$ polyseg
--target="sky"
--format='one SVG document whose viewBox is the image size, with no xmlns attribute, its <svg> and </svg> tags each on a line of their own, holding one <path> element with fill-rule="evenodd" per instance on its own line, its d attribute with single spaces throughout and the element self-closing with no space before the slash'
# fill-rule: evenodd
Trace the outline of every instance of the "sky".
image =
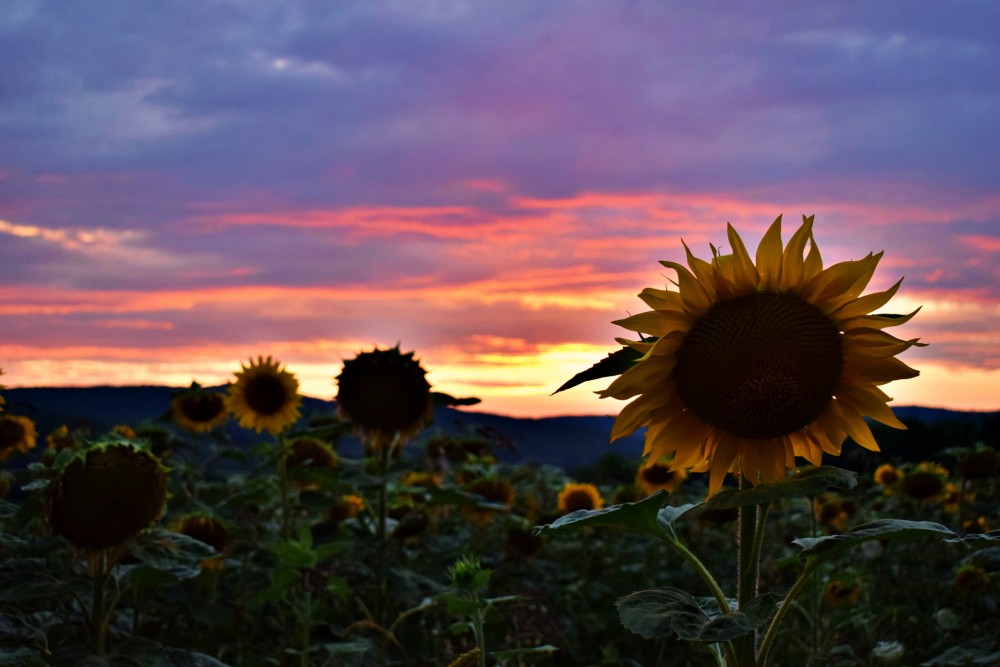
<svg viewBox="0 0 1000 667">
<path fill-rule="evenodd" d="M 752 251 L 771 220 L 782 213 L 786 241 L 805 215 L 815 215 L 815 236 L 827 264 L 885 250 L 869 290 L 884 289 L 905 276 L 901 291 L 881 312 L 922 312 L 894 334 L 930 343 L 901 355 L 922 376 L 886 387 L 897 405 L 1000 410 L 1000 4 L 990 0 L 809 3 L 633 0 L 343 0 L 250 0 L 148 3 L 5 0 L 0 19 L 0 364 L 8 387 L 224 383 L 251 357 L 273 355 L 297 375 L 304 394 L 332 399 L 343 360 L 380 345 L 416 352 L 435 390 L 483 399 L 476 409 L 517 416 L 618 413 L 623 403 L 595 397 L 598 381 L 552 396 L 561 383 L 606 355 L 627 332 L 610 322 L 647 309 L 636 296 L 645 286 L 666 287 L 673 275 L 659 260 L 683 261 L 682 238 L 700 258 L 710 256 L 709 243 L 726 246 L 726 222 L 732 222 Z"/>
</svg>

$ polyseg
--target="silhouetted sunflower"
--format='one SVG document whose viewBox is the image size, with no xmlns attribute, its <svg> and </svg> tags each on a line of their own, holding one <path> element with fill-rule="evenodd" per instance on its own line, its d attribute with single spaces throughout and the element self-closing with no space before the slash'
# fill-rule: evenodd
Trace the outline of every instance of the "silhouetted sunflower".
<svg viewBox="0 0 1000 667">
<path fill-rule="evenodd" d="M 566 483 L 558 496 L 557 503 L 559 514 L 567 514 L 580 510 L 592 510 L 601 509 L 604 505 L 602 496 L 594 485 L 586 483 Z"/>
<path fill-rule="evenodd" d="M 982 446 L 962 455 L 956 467 L 956 474 L 963 479 L 974 480 L 992 477 L 1000 473 L 1000 453 L 993 449 Z"/>
<path fill-rule="evenodd" d="M 4 462 L 12 455 L 17 452 L 24 453 L 35 447 L 37 434 L 34 422 L 26 417 L 0 413 L 0 463 Z"/>
<path fill-rule="evenodd" d="M 49 523 L 54 532 L 63 536 L 77 547 L 96 550 L 112 547 L 132 537 L 160 516 L 166 499 L 166 480 L 165 471 L 158 459 L 148 452 L 130 444 L 116 443 L 82 450 L 62 470 L 53 484 L 49 504 Z"/>
<path fill-rule="evenodd" d="M 683 469 L 674 469 L 668 461 L 655 461 L 647 465 L 643 465 L 638 468 L 635 479 L 635 485 L 646 497 L 659 490 L 665 490 L 671 493 L 675 492 L 686 479 L 688 473 Z"/>
<path fill-rule="evenodd" d="M 465 491 L 482 497 L 485 501 L 496 504 L 509 506 L 514 502 L 515 494 L 512 484 L 505 479 L 486 477 L 480 477 L 463 486 Z M 476 523 L 483 524 L 489 521 L 493 516 L 495 511 L 489 508 L 470 506 L 462 506 L 461 510 L 464 515 Z"/>
<path fill-rule="evenodd" d="M 916 468 L 906 473 L 899 482 L 899 490 L 903 494 L 917 500 L 923 500 L 937 496 L 943 491 L 948 477 L 948 470 L 936 462 L 926 461 L 918 464 Z"/>
<path fill-rule="evenodd" d="M 298 382 L 293 374 L 283 369 L 282 364 L 269 357 L 261 357 L 255 362 L 251 359 L 248 366 L 241 364 L 242 371 L 235 373 L 236 382 L 230 385 L 227 399 L 228 409 L 238 420 L 241 427 L 254 429 L 258 433 L 264 430 L 276 435 L 298 420 L 301 398 L 298 394 Z"/>
<path fill-rule="evenodd" d="M 916 312 L 900 317 L 867 314 L 888 302 L 900 285 L 861 297 L 883 253 L 823 268 L 820 253 L 812 235 L 812 218 L 806 218 L 785 247 L 781 241 L 779 216 L 764 235 L 753 262 L 736 230 L 728 226 L 731 255 L 716 254 L 710 262 L 695 257 L 686 247 L 689 269 L 675 262 L 661 262 L 677 272 L 678 291 L 647 288 L 639 296 L 652 310 L 616 322 L 626 329 L 653 336 L 655 340 L 621 341 L 643 356 L 600 394 L 604 397 L 635 399 L 619 413 L 611 439 L 624 437 L 646 426 L 645 451 L 653 459 L 672 456 L 675 469 L 710 470 L 710 495 L 719 489 L 727 472 L 739 471 L 752 484 L 782 480 L 799 456 L 818 466 L 824 452 L 838 456 L 847 435 L 869 450 L 879 450 L 864 417 L 868 416 L 896 428 L 906 428 L 886 405 L 891 399 L 877 387 L 893 380 L 913 377 L 919 374 L 894 356 L 918 343 L 916 339 L 903 341 L 882 331 L 905 322 Z"/>
<path fill-rule="evenodd" d="M 432 403 L 430 386 L 426 379 L 426 372 L 411 353 L 402 354 L 398 346 L 384 350 L 376 348 L 369 352 L 362 352 L 353 359 L 345 361 L 341 373 L 337 376 L 338 392 L 336 399 L 339 413 L 352 424 L 368 445 L 376 448 L 389 443 L 398 435 L 404 441 L 422 429 L 432 417 Z"/>
<path fill-rule="evenodd" d="M 194 433 L 203 433 L 211 431 L 224 423 L 228 417 L 228 412 L 224 395 L 214 392 L 205 391 L 198 383 L 192 382 L 190 387 L 175 393 L 171 400 L 171 413 L 175 422 L 184 429 Z"/>
</svg>

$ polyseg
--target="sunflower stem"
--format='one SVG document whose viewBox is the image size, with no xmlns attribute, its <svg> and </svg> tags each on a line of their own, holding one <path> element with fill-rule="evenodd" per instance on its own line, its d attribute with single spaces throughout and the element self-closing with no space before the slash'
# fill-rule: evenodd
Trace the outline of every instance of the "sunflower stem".
<svg viewBox="0 0 1000 667">
<path fill-rule="evenodd" d="M 283 540 L 287 542 L 291 539 L 292 532 L 289 491 L 287 469 L 287 452 L 284 434 L 283 432 L 278 435 L 278 449 L 277 472 L 280 492 L 281 508 L 281 518 L 282 536 Z"/>
<path fill-rule="evenodd" d="M 91 617 L 88 626 L 91 652 L 97 656 L 103 656 L 105 652 L 107 627 L 107 620 L 104 612 L 105 602 L 104 598 L 106 582 L 108 572 L 106 551 L 102 550 L 90 556 L 93 584 L 93 589 L 91 605 Z"/>
<path fill-rule="evenodd" d="M 771 649 L 778 630 L 788 611 L 792 608 L 792 604 L 807 583 L 812 579 L 812 575 L 819 569 L 822 559 L 813 557 L 808 563 L 781 603 L 764 636 L 757 654 L 757 667 L 766 667 Z"/>
<path fill-rule="evenodd" d="M 738 609 L 742 610 L 757 596 L 760 552 L 763 531 L 764 513 L 760 506 L 740 506 L 738 516 L 738 599 Z M 754 655 L 756 642 L 756 631 L 732 640 L 737 658 L 736 663 L 741 666 L 752 667 L 756 664 Z M 745 486 L 745 481 L 741 473 L 738 480 L 741 491 Z"/>
</svg>

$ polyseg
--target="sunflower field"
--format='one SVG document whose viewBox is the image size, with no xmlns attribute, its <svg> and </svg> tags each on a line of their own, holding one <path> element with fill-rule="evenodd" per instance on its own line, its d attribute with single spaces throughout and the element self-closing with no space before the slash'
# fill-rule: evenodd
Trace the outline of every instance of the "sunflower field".
<svg viewBox="0 0 1000 667">
<path fill-rule="evenodd" d="M 873 315 L 897 290 L 861 296 L 880 256 L 823 269 L 807 218 L 786 247 L 776 220 L 753 261 L 731 228 L 732 254 L 675 265 L 677 288 L 642 293 L 652 310 L 619 322 L 639 337 L 569 383 L 615 376 L 604 394 L 631 402 L 621 411 L 609 438 L 645 429 L 646 452 L 641 462 L 610 456 L 577 471 L 500 459 L 504 435 L 487 430 L 444 432 L 433 422 L 434 408 L 471 402 L 432 391 L 419 360 L 397 347 L 359 352 L 338 374 L 335 411 L 306 411 L 294 373 L 269 355 L 244 362 L 224 389 L 193 385 L 175 392 L 159 421 L 120 425 L 103 434 L 65 426 L 40 434 L 33 420 L 0 402 L 0 665 L 551 666 L 1000 665 L 1000 459 L 993 433 L 957 433 L 926 458 L 854 457 L 855 444 L 875 451 L 885 430 L 868 420 L 902 428 L 878 386 L 917 374 L 894 356 L 917 343 L 883 332 L 910 318 Z M 842 462 L 862 461 L 848 469 L 828 465 L 848 442 Z"/>
</svg>

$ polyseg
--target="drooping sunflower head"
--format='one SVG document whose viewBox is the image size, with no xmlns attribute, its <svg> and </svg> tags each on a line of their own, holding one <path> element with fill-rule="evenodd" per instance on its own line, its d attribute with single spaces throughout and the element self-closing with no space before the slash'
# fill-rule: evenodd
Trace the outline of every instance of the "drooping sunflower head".
<svg viewBox="0 0 1000 667">
<path fill-rule="evenodd" d="M 601 509 L 604 505 L 603 499 L 599 491 L 594 485 L 587 483 L 566 483 L 557 498 L 557 506 L 560 514 L 567 514 L 580 510 L 594 510 Z"/>
<path fill-rule="evenodd" d="M 205 433 L 213 430 L 224 423 L 228 417 L 228 412 L 224 395 L 219 393 L 206 391 L 196 382 L 192 382 L 190 387 L 175 393 L 171 399 L 171 414 L 175 422 L 185 430 L 195 433 Z"/>
<path fill-rule="evenodd" d="M 176 532 L 191 537 L 212 547 L 217 551 L 218 555 L 202 560 L 200 564 L 203 569 L 214 571 L 223 569 L 225 562 L 224 554 L 229 538 L 229 532 L 225 524 L 219 518 L 206 514 L 195 513 L 184 517 L 177 523 Z"/>
<path fill-rule="evenodd" d="M 54 532 L 63 536 L 78 548 L 97 550 L 112 547 L 132 537 L 159 517 L 162 512 L 166 498 L 166 473 L 159 460 L 147 451 L 128 443 L 117 442 L 83 449 L 62 469 L 51 488 L 48 511 L 49 524 Z"/>
<path fill-rule="evenodd" d="M 227 400 L 229 410 L 238 420 L 241 427 L 254 429 L 258 433 L 264 430 L 276 435 L 298 420 L 301 398 L 298 393 L 298 382 L 294 375 L 283 368 L 282 364 L 269 357 L 259 357 L 255 363 L 251 358 L 249 365 L 241 365 L 241 371 L 235 373 L 236 382 L 230 385 Z"/>
<path fill-rule="evenodd" d="M 12 454 L 27 452 L 35 447 L 37 435 L 34 422 L 26 417 L 13 415 L 6 413 L 0 413 L 0 463 L 5 462 Z"/>
<path fill-rule="evenodd" d="M 611 439 L 618 439 L 646 426 L 646 455 L 654 459 L 673 456 L 673 468 L 710 472 L 710 494 L 719 489 L 727 472 L 737 472 L 752 484 L 782 480 L 799 456 L 818 466 L 824 452 L 838 456 L 846 436 L 874 452 L 879 449 L 863 417 L 869 417 L 897 428 L 905 428 L 886 405 L 891 399 L 878 386 L 918 374 L 894 356 L 919 342 L 896 339 L 883 329 L 907 322 L 914 313 L 900 317 L 868 314 L 890 301 L 900 283 L 885 291 L 862 296 L 882 253 L 824 267 L 812 233 L 812 218 L 806 218 L 785 246 L 781 239 L 780 216 L 765 233 L 753 260 L 733 227 L 727 229 L 731 255 L 717 254 L 709 262 L 695 257 L 685 245 L 688 267 L 669 260 L 661 263 L 677 272 L 677 291 L 646 288 L 639 296 L 652 309 L 616 323 L 641 335 L 638 341 L 621 341 L 640 354 L 640 359 L 600 393 L 603 398 L 634 399 L 617 417 Z"/>
<path fill-rule="evenodd" d="M 636 486 L 646 497 L 659 490 L 665 490 L 673 494 L 687 478 L 687 471 L 683 469 L 675 469 L 669 461 L 661 460 L 639 466 L 634 482 Z"/>
<path fill-rule="evenodd" d="M 341 373 L 337 376 L 338 390 L 336 401 L 340 414 L 351 423 L 367 443 L 377 447 L 392 441 L 397 435 L 404 441 L 422 429 L 432 417 L 432 397 L 425 371 L 411 352 L 403 354 L 398 346 L 384 350 L 376 348 L 369 352 L 362 352 L 353 359 L 345 361 Z"/>
</svg>

